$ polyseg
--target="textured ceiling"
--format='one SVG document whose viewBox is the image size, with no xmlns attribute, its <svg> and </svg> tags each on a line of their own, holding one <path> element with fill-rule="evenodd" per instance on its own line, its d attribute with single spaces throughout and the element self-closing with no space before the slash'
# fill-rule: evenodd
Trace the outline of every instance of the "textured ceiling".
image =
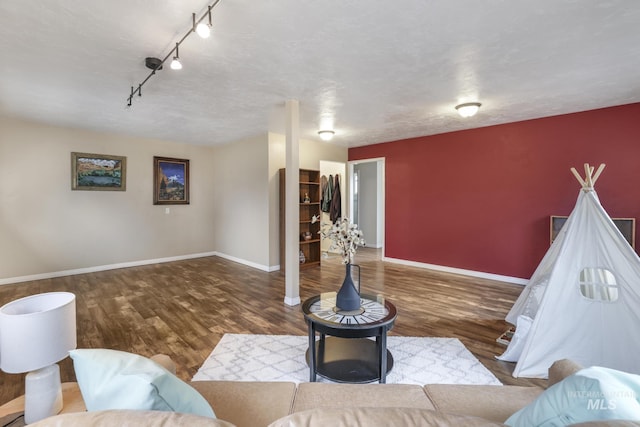
<svg viewBox="0 0 640 427">
<path fill-rule="evenodd" d="M 300 136 L 314 140 L 323 121 L 332 122 L 336 132 L 335 143 L 355 146 L 618 105 L 640 101 L 640 0 L 395 0 L 221 0 L 213 10 L 214 32 L 208 40 L 192 34 L 179 47 L 184 69 L 175 72 L 167 67 L 147 82 L 131 107 L 126 109 L 128 93 L 149 74 L 143 59 L 148 56 L 164 58 L 191 26 L 191 14 L 204 15 L 208 0 L 112 0 L 99 2 L 83 0 L 1 0 L 0 5 L 0 114 L 61 125 L 198 144 L 221 144 L 271 131 L 284 133 L 284 101 L 296 98 L 300 103 Z M 475 117 L 462 120 L 453 109 L 457 103 L 478 100 L 484 105 Z"/>
</svg>

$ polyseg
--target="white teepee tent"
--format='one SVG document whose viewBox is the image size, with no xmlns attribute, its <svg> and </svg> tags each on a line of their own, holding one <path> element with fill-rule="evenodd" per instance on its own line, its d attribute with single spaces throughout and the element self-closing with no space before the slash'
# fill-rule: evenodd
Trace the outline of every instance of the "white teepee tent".
<svg viewBox="0 0 640 427">
<path fill-rule="evenodd" d="M 514 338 L 504 354 L 498 358 L 517 362 L 513 373 L 514 377 L 546 378 L 549 366 L 556 360 L 570 358 L 585 366 L 598 365 L 640 374 L 640 259 L 600 204 L 593 186 L 604 167 L 603 163 L 593 175 L 593 168 L 585 163 L 585 179 L 574 169 L 570 169 L 583 186 L 574 209 L 520 296 L 506 317 L 507 321 L 517 326 Z M 524 325 L 522 333 L 518 335 L 520 322 Z"/>
</svg>

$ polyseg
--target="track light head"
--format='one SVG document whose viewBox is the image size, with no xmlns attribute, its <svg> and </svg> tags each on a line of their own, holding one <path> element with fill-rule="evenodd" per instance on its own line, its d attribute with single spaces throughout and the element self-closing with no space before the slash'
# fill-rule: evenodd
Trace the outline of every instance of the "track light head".
<svg viewBox="0 0 640 427">
<path fill-rule="evenodd" d="M 182 69 L 182 65 L 179 58 L 179 43 L 176 43 L 175 51 L 175 55 L 170 65 L 170 68 L 174 70 L 178 70 Z"/>
<path fill-rule="evenodd" d="M 211 27 L 204 23 L 202 22 L 198 24 L 196 28 L 196 32 L 201 38 L 205 39 L 209 37 L 211 32 Z"/>
<path fill-rule="evenodd" d="M 212 25 L 211 16 L 211 5 L 208 8 L 208 24 L 204 22 L 199 22 L 196 26 L 196 14 L 194 13 L 192 14 L 193 24 L 193 29 L 201 38 L 205 39 L 209 37 L 211 32 Z"/>
<path fill-rule="evenodd" d="M 176 56 L 175 56 L 172 61 L 170 65 L 170 68 L 174 70 L 178 70 L 182 69 L 182 65 L 178 57 Z"/>
</svg>

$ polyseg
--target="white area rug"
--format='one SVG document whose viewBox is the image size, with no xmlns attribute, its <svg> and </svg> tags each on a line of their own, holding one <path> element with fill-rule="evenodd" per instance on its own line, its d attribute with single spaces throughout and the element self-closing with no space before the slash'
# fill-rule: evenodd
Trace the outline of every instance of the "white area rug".
<svg viewBox="0 0 640 427">
<path fill-rule="evenodd" d="M 226 333 L 195 375 L 192 380 L 274 381 L 309 382 L 309 368 L 305 359 L 308 342 L 308 336 L 231 334 Z M 498 379 L 477 360 L 457 338 L 407 337 L 388 336 L 387 347 L 394 357 L 394 367 L 387 377 L 387 383 L 418 384 L 464 384 L 501 385 Z M 330 381 L 318 376 L 318 381 L 325 382 Z"/>
</svg>

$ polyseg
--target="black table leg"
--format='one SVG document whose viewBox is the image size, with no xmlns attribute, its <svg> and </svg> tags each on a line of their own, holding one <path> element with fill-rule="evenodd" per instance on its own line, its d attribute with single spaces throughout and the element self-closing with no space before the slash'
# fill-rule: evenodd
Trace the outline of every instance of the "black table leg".
<svg viewBox="0 0 640 427">
<path fill-rule="evenodd" d="M 379 369 L 380 376 L 379 383 L 386 383 L 387 365 L 387 360 L 386 329 L 383 329 L 380 335 L 377 339 L 379 338 L 378 348 L 379 352 L 379 360 L 380 364 Z"/>
<path fill-rule="evenodd" d="M 326 334 L 324 333 L 320 333 L 319 341 L 318 345 L 318 349 L 316 353 L 317 358 L 316 365 L 316 370 L 319 365 L 320 365 L 324 363 L 325 359 L 325 344 Z"/>
<path fill-rule="evenodd" d="M 316 382 L 316 371 L 317 367 L 316 362 L 316 357 L 315 334 L 315 330 L 313 322 L 308 322 L 309 336 L 309 358 L 310 378 L 310 382 Z"/>
</svg>

